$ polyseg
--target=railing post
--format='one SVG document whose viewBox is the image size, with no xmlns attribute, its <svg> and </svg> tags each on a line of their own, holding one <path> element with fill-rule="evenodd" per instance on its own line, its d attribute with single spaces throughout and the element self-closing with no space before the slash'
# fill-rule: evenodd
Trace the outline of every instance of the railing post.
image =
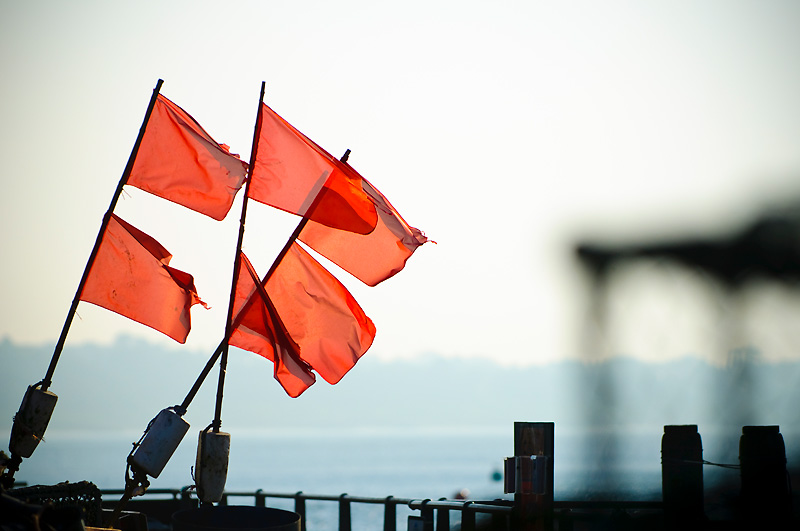
<svg viewBox="0 0 800 531">
<path fill-rule="evenodd" d="M 393 500 L 393 496 L 387 496 L 384 502 L 384 525 L 383 527 L 384 531 L 396 531 L 396 517 L 396 505 Z"/>
<path fill-rule="evenodd" d="M 432 500 L 428 499 L 423 500 L 423 505 L 420 511 L 423 522 L 423 527 L 424 531 L 434 531 L 434 512 L 433 508 L 428 507 L 428 503 Z"/>
<path fill-rule="evenodd" d="M 258 507 L 266 507 L 266 495 L 264 494 L 262 489 L 258 489 L 255 493 L 255 506 Z"/>
<path fill-rule="evenodd" d="M 300 515 L 301 523 L 301 531 L 306 531 L 306 511 L 305 498 L 302 491 L 298 491 L 295 495 L 294 499 L 295 501 L 295 512 Z"/>
<path fill-rule="evenodd" d="M 339 498 L 339 531 L 351 531 L 351 506 L 350 502 L 347 498 L 347 493 L 342 493 Z"/>
<path fill-rule="evenodd" d="M 450 512 L 448 508 L 442 507 L 438 507 L 436 514 L 436 531 L 449 531 L 450 527 Z M 447 499 L 441 497 L 439 501 L 444 501 Z"/>
<path fill-rule="evenodd" d="M 473 502 L 465 502 L 462 508 L 461 525 L 461 531 L 475 531 L 476 525 L 476 517 L 475 512 L 469 509 L 469 505 Z"/>
</svg>

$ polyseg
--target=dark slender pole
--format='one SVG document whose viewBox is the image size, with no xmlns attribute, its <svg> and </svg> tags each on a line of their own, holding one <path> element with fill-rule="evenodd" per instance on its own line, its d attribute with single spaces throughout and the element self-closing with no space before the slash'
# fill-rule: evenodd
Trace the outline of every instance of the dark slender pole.
<svg viewBox="0 0 800 531">
<path fill-rule="evenodd" d="M 272 265 L 261 283 L 265 284 L 272 275 L 302 231 L 309 220 L 309 218 L 304 216 L 274 261 Z M 346 163 L 352 150 L 347 149 L 344 154 L 340 159 L 341 162 Z M 317 204 L 316 197 L 314 201 L 305 216 L 309 216 Z"/>
<path fill-rule="evenodd" d="M 293 244 L 297 239 L 309 220 L 309 216 L 318 203 L 319 196 L 317 196 L 311 206 L 292 233 L 282 249 L 276 257 L 266 275 L 262 278 L 261 283 L 264 287 L 267 282 L 279 265 Z M 243 315 L 250 306 L 257 298 L 251 297 L 245 304 L 240 311 L 240 315 Z M 352 150 L 348 149 L 340 159 L 341 162 L 346 163 Z"/>
<path fill-rule="evenodd" d="M 51 385 L 54 372 L 64 346 L 67 335 L 79 303 L 81 294 L 103 238 L 105 231 L 118 200 L 131 172 L 151 114 L 156 102 L 163 80 L 159 79 L 155 87 L 137 138 L 109 207 L 103 218 L 96 240 L 80 281 L 52 357 L 46 374 L 41 384 L 41 388 L 44 392 Z"/>
<path fill-rule="evenodd" d="M 237 245 L 235 254 L 231 288 L 226 323 L 225 338 L 221 345 L 220 367 L 214 420 L 212 424 L 214 433 L 219 432 L 221 425 L 221 413 L 224 385 L 228 354 L 228 341 L 232 333 L 232 317 L 240 266 L 240 255 L 243 241 L 248 200 L 248 194 L 255 166 L 255 159 L 258 147 L 261 125 L 262 106 L 265 90 L 265 82 L 262 82 L 258 107 L 256 124 L 254 130 L 249 167 L 249 172 L 244 194 Z"/>
<path fill-rule="evenodd" d="M 176 408 L 178 414 L 182 416 L 186 411 L 199 390 L 199 389 L 223 351 L 224 344 L 228 343 L 226 339 L 219 344 L 196 380 L 192 388 L 187 395 L 181 405 Z"/>
<path fill-rule="evenodd" d="M 220 358 L 220 369 L 216 399 L 215 416 L 212 426 L 214 432 L 219 432 L 221 425 L 221 412 L 228 353 L 228 342 L 233 330 L 233 308 L 235 300 L 235 293 L 240 266 L 240 254 L 243 240 L 249 187 L 252 180 L 260 132 L 263 99 L 265 90 L 265 82 L 262 83 L 259 106 L 251 151 L 248 180 L 245 188 L 237 247 L 234 263 L 234 269 L 226 325 L 225 339 L 217 348 L 191 390 L 180 407 L 182 411 L 186 410 L 218 357 Z M 267 282 L 291 247 L 309 220 L 304 216 L 289 238 L 262 281 L 262 285 Z M 347 149 L 339 161 L 346 163 L 352 150 Z M 315 208 L 317 199 L 316 197 L 306 216 Z"/>
<path fill-rule="evenodd" d="M 260 282 L 263 287 L 267 282 L 279 265 L 293 244 L 297 239 L 309 220 L 309 217 L 315 207 L 320 196 L 317 196 L 311 206 L 288 239 L 284 246 L 275 259 L 267 273 Z M 239 314 L 243 315 L 250 306 L 257 298 L 251 297 L 240 310 Z M 352 150 L 347 149 L 340 161 L 346 163 Z M 229 338 L 232 331 L 233 323 L 227 337 Z"/>
</svg>

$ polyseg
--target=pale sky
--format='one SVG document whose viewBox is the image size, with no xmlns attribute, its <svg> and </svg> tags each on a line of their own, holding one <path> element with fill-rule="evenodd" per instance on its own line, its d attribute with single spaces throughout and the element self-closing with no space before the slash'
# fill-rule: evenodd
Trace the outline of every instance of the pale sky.
<svg viewBox="0 0 800 531">
<path fill-rule="evenodd" d="M 387 359 L 435 353 L 449 357 L 483 357 L 504 363 L 535 364 L 576 356 L 585 297 L 571 254 L 574 243 L 582 237 L 641 237 L 712 232 L 751 213 L 761 202 L 800 194 L 800 3 L 792 1 L 512 2 L 210 2 L 0 1 L 0 157 L 3 267 L 0 279 L 0 336 L 18 342 L 55 345 L 102 219 L 134 143 L 154 85 L 163 78 L 162 93 L 190 113 L 215 138 L 248 160 L 261 82 L 266 81 L 266 104 L 336 157 L 351 148 L 350 164 L 382 191 L 407 220 L 439 244 L 422 246 L 399 275 L 372 289 L 332 266 L 377 326 L 377 337 L 369 355 Z M 173 252 L 172 266 L 193 274 L 200 296 L 213 308 L 192 310 L 193 329 L 184 347 L 153 330 L 83 302 L 66 342 L 110 342 L 120 332 L 194 351 L 214 349 L 224 331 L 242 194 L 222 224 L 129 187 L 115 212 Z M 255 202 L 249 206 L 244 249 L 262 275 L 298 220 Z"/>
</svg>

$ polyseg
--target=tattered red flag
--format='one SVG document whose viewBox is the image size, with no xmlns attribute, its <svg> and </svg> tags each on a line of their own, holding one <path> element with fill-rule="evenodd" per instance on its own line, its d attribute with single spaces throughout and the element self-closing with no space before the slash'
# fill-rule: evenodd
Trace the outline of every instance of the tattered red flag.
<svg viewBox="0 0 800 531">
<path fill-rule="evenodd" d="M 276 378 L 291 396 L 297 396 L 314 382 L 308 369 L 312 369 L 329 383 L 336 385 L 370 347 L 376 332 L 375 326 L 345 287 L 298 244 L 294 243 L 260 291 L 252 284 L 244 285 L 249 275 L 245 270 L 250 265 L 242 253 L 242 262 L 246 267 L 241 269 L 235 298 L 233 332 L 229 344 L 255 352 L 274 361 L 276 350 L 282 354 L 278 358 L 288 375 L 282 378 L 276 363 Z M 283 341 L 283 330 L 289 339 Z"/>
<path fill-rule="evenodd" d="M 308 222 L 297 238 L 368 285 L 374 286 L 402 270 L 406 262 L 416 249 L 428 241 L 423 232 L 413 227 L 409 226 L 384 196 L 364 178 L 362 184 L 364 190 L 374 205 L 378 214 L 378 219 L 375 229 L 368 234 L 360 234 L 331 228 L 313 221 Z"/>
<path fill-rule="evenodd" d="M 234 303 L 234 320 L 229 344 L 258 354 L 274 362 L 274 377 L 291 397 L 297 397 L 315 382 L 316 378 L 308 364 L 300 360 L 300 348 L 291 338 L 259 280 L 252 265 L 244 254 L 240 252 L 240 265 Z"/>
<path fill-rule="evenodd" d="M 348 165 L 332 156 L 292 126 L 263 103 L 258 121 L 258 145 L 248 191 L 248 198 L 313 220 L 329 227 L 364 234 L 370 233 L 376 227 L 377 217 L 375 206 L 362 187 L 362 177 Z"/>
<path fill-rule="evenodd" d="M 98 305 L 159 331 L 183 344 L 191 328 L 190 309 L 195 303 L 205 305 L 200 299 L 195 289 L 193 277 L 189 274 L 169 266 L 172 255 L 153 238 L 112 214 L 103 236 L 101 243 L 80 296 L 80 300 Z"/>
<path fill-rule="evenodd" d="M 228 147 L 213 140 L 210 136 L 188 113 L 166 98 L 159 94 L 146 128 L 127 184 L 148 192 L 219 220 L 224 219 L 230 209 L 236 194 L 243 184 L 246 173 L 247 164 L 228 151 Z"/>
</svg>

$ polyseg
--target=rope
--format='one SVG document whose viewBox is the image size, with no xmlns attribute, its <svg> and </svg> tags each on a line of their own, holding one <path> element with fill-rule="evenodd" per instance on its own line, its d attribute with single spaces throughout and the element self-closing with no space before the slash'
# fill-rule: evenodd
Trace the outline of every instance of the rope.
<svg viewBox="0 0 800 531">
<path fill-rule="evenodd" d="M 712 466 L 716 466 L 721 468 L 732 469 L 741 469 L 741 465 L 735 464 L 727 464 L 715 463 L 704 459 L 700 460 L 692 460 L 673 458 L 662 460 L 662 461 L 678 463 L 693 464 Z"/>
</svg>

